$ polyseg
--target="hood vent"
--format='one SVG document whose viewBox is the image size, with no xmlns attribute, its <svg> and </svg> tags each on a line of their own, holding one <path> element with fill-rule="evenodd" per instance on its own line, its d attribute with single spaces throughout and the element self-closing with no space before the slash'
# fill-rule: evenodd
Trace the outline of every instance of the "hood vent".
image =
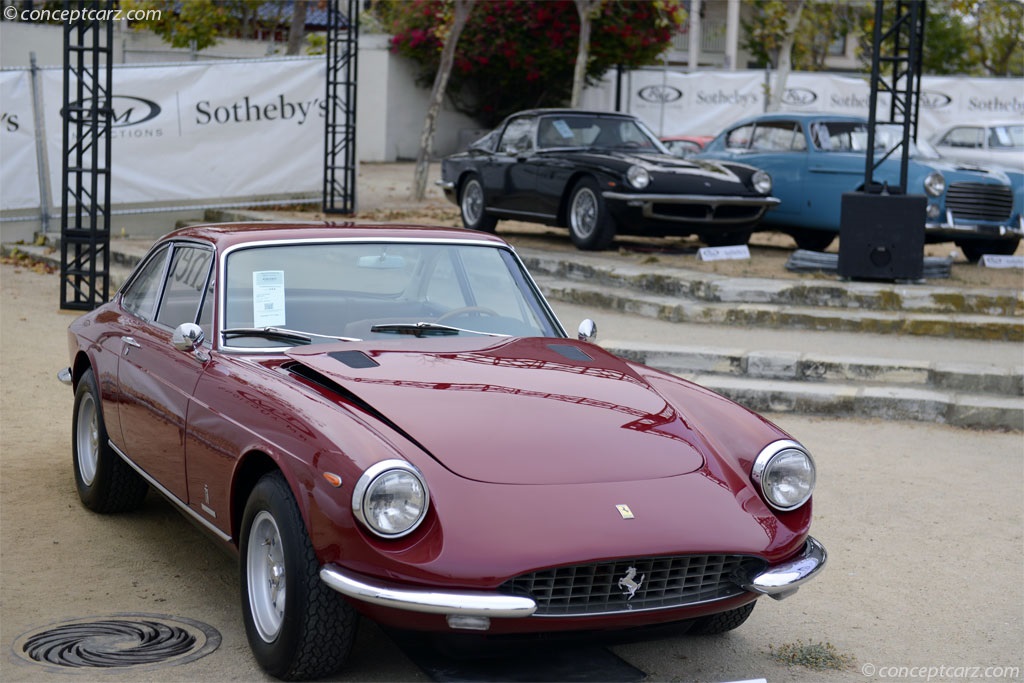
<svg viewBox="0 0 1024 683">
<path fill-rule="evenodd" d="M 595 360 L 582 349 L 576 346 L 568 344 L 549 344 L 548 348 L 557 353 L 570 360 L 587 362 Z"/>
<path fill-rule="evenodd" d="M 350 350 L 348 351 L 329 352 L 329 356 L 341 362 L 351 368 L 358 369 L 363 369 L 379 367 L 379 363 L 363 352 L 358 350 Z"/>
</svg>

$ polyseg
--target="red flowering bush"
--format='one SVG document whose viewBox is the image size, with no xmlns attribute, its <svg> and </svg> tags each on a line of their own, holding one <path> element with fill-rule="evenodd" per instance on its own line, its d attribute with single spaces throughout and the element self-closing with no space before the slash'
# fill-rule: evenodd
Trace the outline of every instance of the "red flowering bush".
<svg viewBox="0 0 1024 683">
<path fill-rule="evenodd" d="M 564 106 L 570 101 L 580 24 L 573 0 L 502 0 L 476 2 L 458 42 L 455 60 L 447 91 L 457 109 L 491 126 L 511 112 L 534 107 Z M 665 0 L 608 0 L 602 4 L 592 24 L 587 80 L 592 83 L 616 65 L 632 68 L 655 63 L 686 17 L 679 3 Z M 424 67 L 423 81 L 433 82 L 452 6 L 443 0 L 399 1 L 394 3 L 379 2 L 374 5 L 380 20 L 392 33 L 392 50 L 416 61 Z"/>
</svg>

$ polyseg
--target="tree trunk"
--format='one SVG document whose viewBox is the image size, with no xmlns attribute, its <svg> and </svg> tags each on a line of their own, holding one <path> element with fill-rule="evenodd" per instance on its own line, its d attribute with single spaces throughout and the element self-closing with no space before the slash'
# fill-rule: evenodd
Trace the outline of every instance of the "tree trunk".
<svg viewBox="0 0 1024 683">
<path fill-rule="evenodd" d="M 427 112 L 421 135 L 414 176 L 412 199 L 421 202 L 425 196 L 429 164 L 437 118 L 443 102 L 447 85 L 454 60 L 457 42 L 471 11 L 473 0 L 454 0 L 454 14 L 451 26 L 443 46 L 439 66 L 435 77 Z"/>
<path fill-rule="evenodd" d="M 579 17 L 580 24 L 578 50 L 575 65 L 570 107 L 575 108 L 579 106 L 583 88 L 584 87 L 589 56 L 589 47 L 593 15 L 603 0 L 574 0 Z"/>
<path fill-rule="evenodd" d="M 296 0 L 293 4 L 293 12 L 289 30 L 286 53 L 288 55 L 299 55 L 305 38 L 305 29 L 307 10 L 307 0 Z"/>
<path fill-rule="evenodd" d="M 785 36 L 780 46 L 775 85 L 771 92 L 767 111 L 773 112 L 780 110 L 782 98 L 786 89 L 786 82 L 792 69 L 792 49 L 795 42 L 797 30 L 805 0 L 799 0 L 787 19 Z"/>
</svg>

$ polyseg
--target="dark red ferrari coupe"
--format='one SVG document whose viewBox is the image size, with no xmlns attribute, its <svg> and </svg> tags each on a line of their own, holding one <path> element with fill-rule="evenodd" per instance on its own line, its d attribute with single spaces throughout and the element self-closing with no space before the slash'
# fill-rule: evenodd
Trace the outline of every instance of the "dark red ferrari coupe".
<svg viewBox="0 0 1024 683">
<path fill-rule="evenodd" d="M 86 507 L 102 514 L 130 510 L 153 488 L 239 556 L 241 601 L 249 643 L 261 667 L 284 680 L 321 677 L 344 665 L 360 614 L 403 629 L 491 634 L 606 630 L 685 621 L 699 634 L 727 631 L 743 623 L 760 595 L 784 598 L 824 566 L 825 549 L 808 534 L 815 467 L 805 448 L 770 422 L 692 383 L 611 355 L 591 342 L 595 327 L 585 320 L 578 340 L 569 338 L 511 247 L 492 235 L 453 229 L 400 226 L 229 224 L 180 229 L 159 240 L 112 301 L 76 320 L 69 328 L 70 366 L 59 377 L 74 387 L 73 460 L 78 493 Z"/>
</svg>

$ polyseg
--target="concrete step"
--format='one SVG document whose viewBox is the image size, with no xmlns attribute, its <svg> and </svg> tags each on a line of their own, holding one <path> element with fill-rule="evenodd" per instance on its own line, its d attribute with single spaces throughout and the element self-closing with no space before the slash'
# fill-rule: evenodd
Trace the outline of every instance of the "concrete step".
<svg viewBox="0 0 1024 683">
<path fill-rule="evenodd" d="M 773 302 L 759 303 L 740 301 L 712 301 L 644 292 L 631 287 L 617 288 L 598 282 L 585 282 L 535 274 L 535 279 L 546 296 L 556 300 L 650 317 L 672 322 L 693 322 L 742 326 L 929 336 L 979 340 L 1022 341 L 1024 337 L 1024 317 L 1013 315 L 990 315 L 982 313 L 962 313 L 924 312 L 911 310 L 881 310 Z"/>
<path fill-rule="evenodd" d="M 707 303 L 817 307 L 829 309 L 980 315 L 1017 318 L 1024 316 L 1024 292 L 995 289 L 962 288 L 945 286 L 800 279 L 739 278 L 650 264 L 636 265 L 597 255 L 573 256 L 522 248 L 519 253 L 533 275 L 598 286 L 606 290 L 641 292 L 646 295 L 670 297 L 674 299 Z"/>
</svg>

